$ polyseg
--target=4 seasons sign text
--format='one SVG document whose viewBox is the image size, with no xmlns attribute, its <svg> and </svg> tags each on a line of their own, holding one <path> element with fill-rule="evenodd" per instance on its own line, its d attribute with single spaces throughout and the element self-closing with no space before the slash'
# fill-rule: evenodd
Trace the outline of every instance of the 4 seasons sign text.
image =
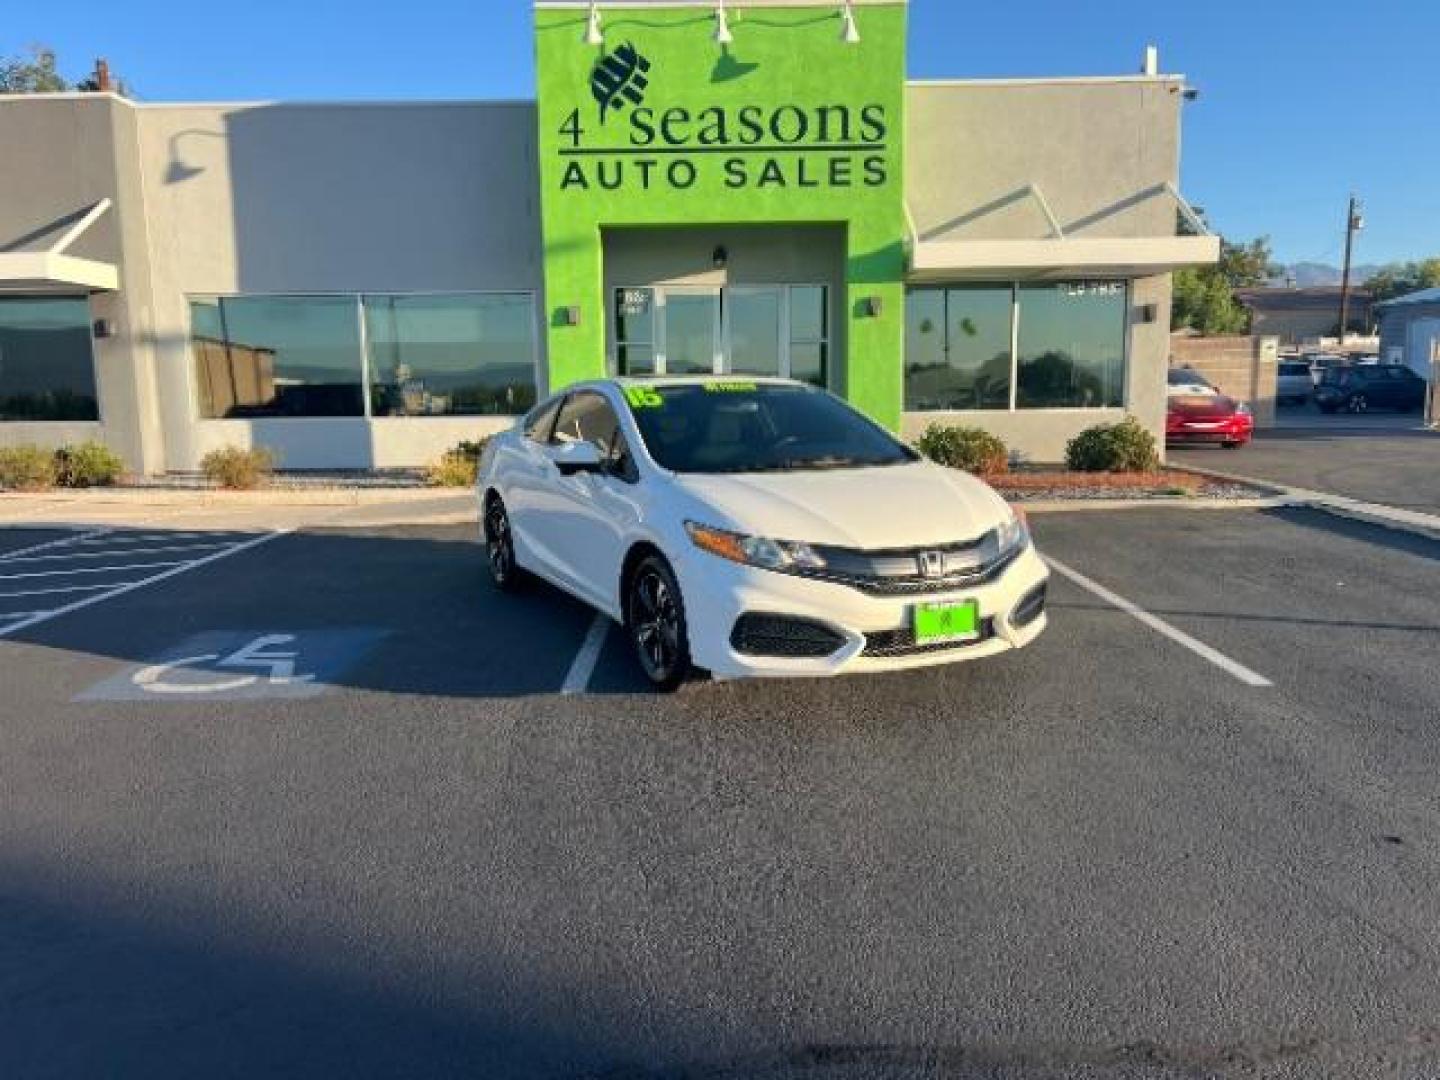
<svg viewBox="0 0 1440 1080">
<path fill-rule="evenodd" d="M 561 122 L 557 152 L 564 160 L 559 182 L 561 191 L 688 189 L 713 178 L 726 190 L 877 187 L 887 183 L 889 121 L 884 104 L 761 104 L 653 107 L 645 101 L 657 71 L 632 43 L 625 43 L 600 59 L 590 74 L 590 91 L 599 107 L 597 113 L 577 106 Z"/>
</svg>

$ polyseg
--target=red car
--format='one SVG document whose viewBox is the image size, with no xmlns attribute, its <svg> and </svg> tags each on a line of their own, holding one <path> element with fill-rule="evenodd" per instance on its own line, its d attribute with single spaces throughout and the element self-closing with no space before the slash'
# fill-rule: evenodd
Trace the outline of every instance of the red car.
<svg viewBox="0 0 1440 1080">
<path fill-rule="evenodd" d="M 1249 406 L 1219 393 L 1201 395 L 1171 395 L 1167 402 L 1166 439 L 1168 443 L 1195 442 L 1219 443 L 1226 448 L 1235 448 L 1249 442 L 1253 435 L 1254 423 Z"/>
</svg>

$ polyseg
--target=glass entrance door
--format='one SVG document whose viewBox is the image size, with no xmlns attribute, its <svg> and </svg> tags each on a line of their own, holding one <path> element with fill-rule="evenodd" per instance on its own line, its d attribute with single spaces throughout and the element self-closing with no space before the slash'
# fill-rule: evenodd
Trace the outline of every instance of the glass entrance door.
<svg viewBox="0 0 1440 1080">
<path fill-rule="evenodd" d="M 662 319 L 662 371 L 672 375 L 712 374 L 724 371 L 720 338 L 721 292 L 719 288 L 685 288 L 665 288 L 659 309 Z"/>
<path fill-rule="evenodd" d="M 614 297 L 615 337 L 612 368 L 617 374 L 633 376 L 740 373 L 749 375 L 795 377 L 825 387 L 828 376 L 828 289 L 818 285 L 769 285 L 765 286 L 656 286 L 616 288 Z"/>
</svg>

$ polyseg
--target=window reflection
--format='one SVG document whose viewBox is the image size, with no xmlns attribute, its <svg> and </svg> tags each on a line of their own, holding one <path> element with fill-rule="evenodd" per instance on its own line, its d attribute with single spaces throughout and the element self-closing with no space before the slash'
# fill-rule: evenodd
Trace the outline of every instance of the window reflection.
<svg viewBox="0 0 1440 1080">
<path fill-rule="evenodd" d="M 1122 407 L 1124 402 L 1126 295 L 1124 283 L 1103 281 L 1021 285 L 1018 300 L 1019 336 L 1019 372 L 1017 403 L 1020 408 L 1081 408 Z"/>
<path fill-rule="evenodd" d="M 477 294 L 473 295 L 367 296 L 363 298 L 370 363 L 372 414 L 379 416 L 421 416 L 525 413 L 535 402 L 535 331 L 532 304 L 527 294 Z"/>
<path fill-rule="evenodd" d="M 907 297 L 906 324 L 906 409 L 915 410 L 1004 409 L 1010 407 L 1011 329 L 1013 289 L 1009 286 L 966 286 L 912 290 Z"/>
<path fill-rule="evenodd" d="M 88 300 L 81 297 L 0 298 L 0 421 L 95 421 L 98 413 Z"/>
</svg>

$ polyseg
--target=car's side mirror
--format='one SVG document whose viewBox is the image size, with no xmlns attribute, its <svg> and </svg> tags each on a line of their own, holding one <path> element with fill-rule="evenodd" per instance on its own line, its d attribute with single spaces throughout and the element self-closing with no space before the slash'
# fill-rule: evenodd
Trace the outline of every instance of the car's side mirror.
<svg viewBox="0 0 1440 1080">
<path fill-rule="evenodd" d="M 551 449 L 550 456 L 560 473 L 568 476 L 584 472 L 598 473 L 604 470 L 604 463 L 598 447 L 587 441 L 577 441 L 562 444 Z"/>
</svg>

